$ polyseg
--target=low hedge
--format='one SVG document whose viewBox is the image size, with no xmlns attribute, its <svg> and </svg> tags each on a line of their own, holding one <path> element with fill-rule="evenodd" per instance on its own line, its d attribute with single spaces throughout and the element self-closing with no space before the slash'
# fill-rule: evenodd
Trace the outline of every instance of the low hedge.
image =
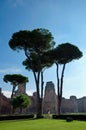
<svg viewBox="0 0 86 130">
<path fill-rule="evenodd" d="M 80 114 L 77 115 L 73 114 L 75 115 L 71 114 L 66 114 L 68 115 L 52 115 L 52 118 L 55 119 L 63 119 L 67 120 L 67 118 L 72 118 L 70 119 L 77 120 L 86 121 L 86 115 L 80 115 L 82 114 L 78 115 Z"/>
<path fill-rule="evenodd" d="M 10 120 L 23 119 L 29 119 L 34 118 L 34 114 L 30 115 L 4 115 L 0 116 L 0 121 L 5 120 Z"/>
</svg>

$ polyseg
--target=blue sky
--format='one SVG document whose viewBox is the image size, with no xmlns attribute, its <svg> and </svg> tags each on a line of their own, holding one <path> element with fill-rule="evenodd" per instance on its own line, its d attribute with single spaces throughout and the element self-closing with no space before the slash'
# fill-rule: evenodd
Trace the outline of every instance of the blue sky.
<svg viewBox="0 0 86 130">
<path fill-rule="evenodd" d="M 32 30 L 38 28 L 43 28 L 47 29 L 51 31 L 55 41 L 57 45 L 62 43 L 69 42 L 79 47 L 80 49 L 83 53 L 83 57 L 79 60 L 74 61 L 68 64 L 67 64 L 65 72 L 64 83 L 63 96 L 67 98 L 68 98 L 72 95 L 76 95 L 79 98 L 85 96 L 86 96 L 86 88 L 85 84 L 86 80 L 86 32 L 86 0 L 0 0 L 0 58 L 0 86 L 2 89 L 4 94 L 8 96 L 10 96 L 10 92 L 12 88 L 9 84 L 3 82 L 3 75 L 11 73 L 11 74 L 15 73 L 19 73 L 29 77 L 29 82 L 27 85 L 27 93 L 31 94 L 34 90 L 35 92 L 35 87 L 34 80 L 32 72 L 26 71 L 23 65 L 22 67 L 22 62 L 25 58 L 24 53 L 22 52 L 17 53 L 16 51 L 11 50 L 8 44 L 9 41 L 13 33 L 18 31 L 21 30 Z M 54 65 L 53 67 L 45 71 L 44 76 L 45 86 L 47 81 L 51 81 L 52 80 L 56 85 L 56 74 L 55 72 L 56 68 Z"/>
</svg>

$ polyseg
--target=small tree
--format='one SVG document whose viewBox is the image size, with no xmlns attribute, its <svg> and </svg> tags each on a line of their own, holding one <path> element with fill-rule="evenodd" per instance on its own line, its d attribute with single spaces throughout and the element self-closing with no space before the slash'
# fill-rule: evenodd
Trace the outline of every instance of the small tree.
<svg viewBox="0 0 86 130">
<path fill-rule="evenodd" d="M 13 110 L 17 109 L 15 108 L 20 108 L 20 113 L 22 113 L 22 110 L 28 106 L 28 104 L 29 106 L 31 102 L 30 101 L 29 97 L 25 94 L 20 94 L 22 95 L 19 95 L 15 97 L 11 100 L 11 103 L 13 107 Z"/>
<path fill-rule="evenodd" d="M 4 82 L 8 83 L 8 82 L 12 83 L 10 84 L 13 85 L 12 94 L 11 93 L 11 98 L 13 98 L 13 95 L 15 91 L 17 85 L 18 86 L 20 84 L 28 82 L 28 78 L 20 74 L 8 74 L 4 75 L 4 79 L 3 77 Z"/>
<path fill-rule="evenodd" d="M 63 80 L 65 68 L 67 63 L 71 62 L 73 60 L 77 59 L 77 60 L 82 57 L 83 54 L 82 53 L 79 49 L 79 48 L 74 45 L 73 45 L 69 43 L 64 43 L 59 45 L 54 49 L 54 50 L 49 53 L 51 54 L 49 54 L 52 60 L 54 60 L 55 63 L 57 68 L 56 72 L 57 74 L 57 87 L 58 101 L 58 113 L 60 116 L 61 108 L 61 104 L 62 96 L 63 84 Z M 61 77 L 59 77 L 59 65 L 60 65 L 64 66 L 62 68 Z"/>
</svg>

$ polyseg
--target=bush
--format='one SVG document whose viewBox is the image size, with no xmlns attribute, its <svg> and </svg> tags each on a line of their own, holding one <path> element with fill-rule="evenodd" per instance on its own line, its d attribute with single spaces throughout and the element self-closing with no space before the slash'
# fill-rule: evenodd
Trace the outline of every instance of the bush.
<svg viewBox="0 0 86 130">
<path fill-rule="evenodd" d="M 35 117 L 35 119 L 41 119 L 45 117 L 42 115 L 38 117 Z"/>
<path fill-rule="evenodd" d="M 32 115 L 11 115 L 7 116 L 9 115 L 0 116 L 0 121 L 5 120 L 10 120 L 23 119 L 27 119 L 34 118 L 34 117 L 33 113 Z"/>
<path fill-rule="evenodd" d="M 77 120 L 86 121 L 86 115 L 77 114 L 79 115 L 75 114 L 77 115 L 73 114 L 75 115 L 71 114 L 70 115 L 66 114 L 68 115 L 52 115 L 52 118 L 55 119 L 65 119 L 65 120 L 69 117 L 73 119 L 73 120 Z"/>
<path fill-rule="evenodd" d="M 72 122 L 73 120 L 73 118 L 69 117 L 67 117 L 66 120 L 68 122 Z"/>
</svg>

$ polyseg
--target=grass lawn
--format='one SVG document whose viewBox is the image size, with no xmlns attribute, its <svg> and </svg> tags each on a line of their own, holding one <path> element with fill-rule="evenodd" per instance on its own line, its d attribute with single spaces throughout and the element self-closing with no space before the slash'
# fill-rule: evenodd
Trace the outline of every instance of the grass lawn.
<svg viewBox="0 0 86 130">
<path fill-rule="evenodd" d="M 0 130 L 86 130 L 86 122 L 82 121 L 79 121 L 67 122 L 64 120 L 57 120 L 49 119 L 51 120 L 47 119 L 39 119 L 37 120 L 18 120 L 4 121 L 0 121 Z"/>
</svg>

